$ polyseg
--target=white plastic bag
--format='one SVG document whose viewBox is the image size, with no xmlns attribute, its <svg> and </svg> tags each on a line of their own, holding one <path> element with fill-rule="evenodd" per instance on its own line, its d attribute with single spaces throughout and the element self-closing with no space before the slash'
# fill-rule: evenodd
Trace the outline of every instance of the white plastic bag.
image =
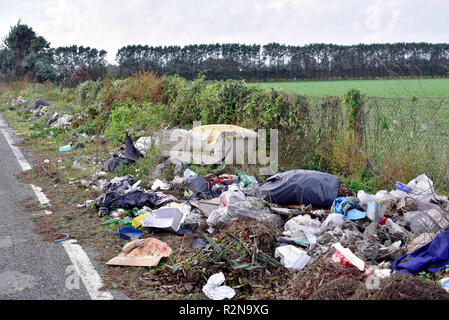
<svg viewBox="0 0 449 320">
<path fill-rule="evenodd" d="M 224 274 L 221 272 L 210 276 L 207 282 L 203 287 L 202 290 L 209 299 L 216 300 L 222 300 L 226 298 L 230 299 L 234 297 L 236 293 L 234 289 L 230 288 L 229 286 L 221 285 L 225 280 Z"/>
</svg>

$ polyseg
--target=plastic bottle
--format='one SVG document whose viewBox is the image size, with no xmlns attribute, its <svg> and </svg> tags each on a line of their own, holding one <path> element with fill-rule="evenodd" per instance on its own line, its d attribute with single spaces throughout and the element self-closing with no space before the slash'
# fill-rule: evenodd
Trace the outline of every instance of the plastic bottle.
<svg viewBox="0 0 449 320">
<path fill-rule="evenodd" d="M 103 226 L 109 225 L 116 224 L 122 219 L 119 218 L 114 218 L 110 219 L 100 224 Z"/>
<path fill-rule="evenodd" d="M 117 224 L 119 223 L 124 226 L 132 226 L 132 218 L 128 217 L 123 218 L 116 217 L 118 218 L 113 218 L 106 221 L 100 224 L 103 226 Z"/>
<path fill-rule="evenodd" d="M 70 144 L 63 146 L 59 148 L 59 152 L 66 152 L 71 151 L 71 142 Z"/>
<path fill-rule="evenodd" d="M 251 184 L 252 181 L 251 180 L 248 176 L 236 168 L 234 168 L 235 172 L 236 172 L 241 183 L 243 183 L 243 186 L 246 187 Z"/>
</svg>

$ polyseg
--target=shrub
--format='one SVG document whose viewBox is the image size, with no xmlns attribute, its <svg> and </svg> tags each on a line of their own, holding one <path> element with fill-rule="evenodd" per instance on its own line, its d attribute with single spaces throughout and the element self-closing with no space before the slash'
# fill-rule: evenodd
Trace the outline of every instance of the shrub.
<svg viewBox="0 0 449 320">
<path fill-rule="evenodd" d="M 105 130 L 105 136 L 117 142 L 123 141 L 123 137 L 125 136 L 125 132 L 130 129 L 134 122 L 135 116 L 138 110 L 135 105 L 124 104 L 118 104 L 111 112 L 109 127 Z"/>
<path fill-rule="evenodd" d="M 82 106 L 87 106 L 93 104 L 101 88 L 101 84 L 99 82 L 95 82 L 95 81 L 90 80 L 85 82 L 84 82 L 77 86 L 76 89 L 76 103 Z"/>
</svg>

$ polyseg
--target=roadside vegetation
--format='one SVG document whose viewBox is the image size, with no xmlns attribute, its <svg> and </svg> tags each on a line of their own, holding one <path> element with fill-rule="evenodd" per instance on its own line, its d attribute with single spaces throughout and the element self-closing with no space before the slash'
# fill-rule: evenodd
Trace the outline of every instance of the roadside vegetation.
<svg viewBox="0 0 449 320">
<path fill-rule="evenodd" d="M 361 94 L 359 90 L 349 90 L 344 96 L 330 96 L 314 97 L 302 95 L 281 88 L 269 90 L 254 87 L 242 81 L 231 80 L 214 82 L 208 81 L 201 75 L 191 81 L 178 76 L 157 76 L 153 73 L 140 72 L 122 80 L 87 81 L 72 89 L 59 87 L 49 83 L 40 84 L 10 83 L 2 95 L 2 110 L 12 125 L 25 129 L 30 137 L 38 139 L 45 138 L 61 145 L 69 141 L 75 134 L 104 135 L 109 144 L 117 147 L 121 145 L 126 131 L 135 139 L 148 135 L 167 126 L 177 126 L 190 129 L 193 121 L 199 121 L 203 124 L 233 124 L 252 129 L 279 129 L 279 155 L 281 170 L 300 168 L 326 171 L 339 176 L 355 189 L 371 190 L 392 187 L 396 181 L 408 181 L 424 172 L 434 181 L 439 191 L 447 192 L 448 185 L 447 140 L 449 136 L 447 122 L 449 118 L 448 97 L 430 98 L 390 98 L 372 97 Z M 28 105 L 32 100 L 45 99 L 51 103 L 50 112 L 39 118 L 30 120 L 30 114 L 10 103 L 19 96 L 27 100 Z M 46 122 L 54 112 L 76 116 L 69 128 L 48 128 Z"/>
</svg>

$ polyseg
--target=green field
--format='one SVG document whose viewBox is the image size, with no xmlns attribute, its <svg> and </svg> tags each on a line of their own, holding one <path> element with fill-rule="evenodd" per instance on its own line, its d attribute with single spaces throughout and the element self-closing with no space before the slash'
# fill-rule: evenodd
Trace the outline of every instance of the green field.
<svg viewBox="0 0 449 320">
<path fill-rule="evenodd" d="M 394 98 L 392 97 L 445 97 L 449 96 L 449 78 L 439 78 L 437 79 L 395 79 L 385 80 L 381 79 L 377 80 L 344 80 L 322 81 L 306 81 L 284 82 L 271 82 L 249 83 L 252 85 L 262 88 L 276 88 L 280 87 L 304 95 L 318 96 L 333 95 L 341 96 L 346 93 L 349 89 L 354 88 L 359 89 L 362 93 L 371 96 Z"/>
</svg>

